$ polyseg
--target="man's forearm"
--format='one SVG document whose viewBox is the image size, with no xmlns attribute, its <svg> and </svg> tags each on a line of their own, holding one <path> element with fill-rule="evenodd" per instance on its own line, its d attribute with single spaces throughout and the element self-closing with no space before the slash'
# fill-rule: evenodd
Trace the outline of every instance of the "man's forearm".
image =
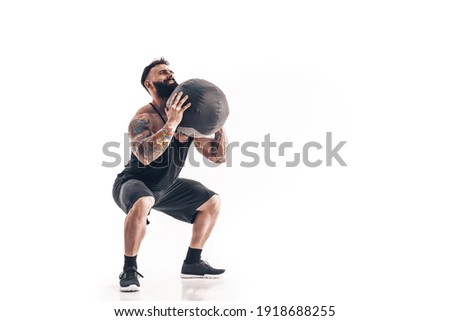
<svg viewBox="0 0 450 321">
<path fill-rule="evenodd" d="M 228 142 L 226 135 L 226 134 L 223 128 L 221 128 L 217 133 L 216 131 L 215 136 L 211 144 L 210 155 L 209 159 L 215 162 L 221 163 L 226 161 L 226 153 Z"/>
<path fill-rule="evenodd" d="M 173 137 L 176 127 L 169 123 L 166 123 L 164 127 L 160 130 L 154 134 L 149 131 L 149 136 L 143 138 L 137 141 L 131 143 L 133 153 L 135 154 L 139 161 L 145 165 L 148 165 L 162 155 L 169 145 Z"/>
</svg>

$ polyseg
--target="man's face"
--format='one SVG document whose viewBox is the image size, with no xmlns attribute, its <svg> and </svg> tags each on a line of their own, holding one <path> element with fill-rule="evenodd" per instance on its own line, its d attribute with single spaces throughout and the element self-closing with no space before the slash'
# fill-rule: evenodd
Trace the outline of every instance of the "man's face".
<svg viewBox="0 0 450 321">
<path fill-rule="evenodd" d="M 149 74 L 148 80 L 155 88 L 157 95 L 162 98 L 168 98 L 173 92 L 178 85 L 174 78 L 174 74 L 167 65 L 161 64 L 152 68 Z"/>
</svg>

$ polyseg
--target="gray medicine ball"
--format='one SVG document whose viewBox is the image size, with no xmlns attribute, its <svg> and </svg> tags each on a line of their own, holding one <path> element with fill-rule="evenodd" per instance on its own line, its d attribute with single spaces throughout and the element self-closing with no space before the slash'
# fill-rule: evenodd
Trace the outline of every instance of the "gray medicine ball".
<svg viewBox="0 0 450 321">
<path fill-rule="evenodd" d="M 224 125 L 229 113 L 229 107 L 225 95 L 219 87 L 203 79 L 190 79 L 178 85 L 172 94 L 168 101 L 176 94 L 181 91 L 189 96 L 188 101 L 192 105 L 183 113 L 183 118 L 176 131 L 180 132 L 188 136 L 195 137 L 209 136 L 215 133 Z"/>
</svg>

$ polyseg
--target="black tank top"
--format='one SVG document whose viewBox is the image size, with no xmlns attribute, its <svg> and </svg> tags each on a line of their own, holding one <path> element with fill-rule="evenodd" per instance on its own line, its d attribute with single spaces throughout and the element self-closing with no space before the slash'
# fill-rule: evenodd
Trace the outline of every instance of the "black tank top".
<svg viewBox="0 0 450 321">
<path fill-rule="evenodd" d="M 161 156 L 148 165 L 143 165 L 133 153 L 131 153 L 130 161 L 126 164 L 124 170 L 116 177 L 124 181 L 134 178 L 143 181 L 151 190 L 160 191 L 170 186 L 178 176 L 185 163 L 189 148 L 194 138 L 189 137 L 187 142 L 183 143 L 180 142 L 173 137 L 169 145 Z M 152 105 L 163 121 L 165 123 L 164 119 L 157 109 Z"/>
</svg>

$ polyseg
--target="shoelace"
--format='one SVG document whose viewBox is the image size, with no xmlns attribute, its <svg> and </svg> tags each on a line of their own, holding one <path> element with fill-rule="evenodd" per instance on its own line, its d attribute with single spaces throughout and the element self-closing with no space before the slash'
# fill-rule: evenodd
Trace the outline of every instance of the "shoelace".
<svg viewBox="0 0 450 321">
<path fill-rule="evenodd" d="M 210 265 L 207 261 L 203 260 L 200 260 L 199 264 L 200 263 L 202 265 L 210 266 Z"/>
<path fill-rule="evenodd" d="M 121 279 L 127 276 L 127 272 L 128 273 L 130 272 L 135 273 L 142 278 L 143 278 L 145 277 L 134 268 L 129 268 L 131 269 L 128 269 L 122 272 L 119 277 Z"/>
</svg>

